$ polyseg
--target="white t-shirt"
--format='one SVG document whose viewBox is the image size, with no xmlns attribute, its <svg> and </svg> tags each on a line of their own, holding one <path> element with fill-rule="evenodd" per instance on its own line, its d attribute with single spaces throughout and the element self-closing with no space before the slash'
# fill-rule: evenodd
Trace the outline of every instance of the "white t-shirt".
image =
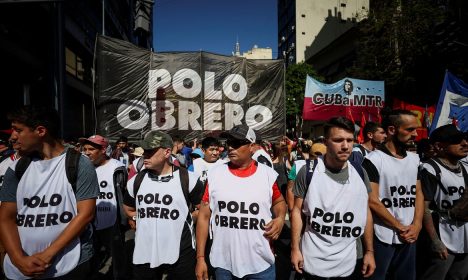
<svg viewBox="0 0 468 280">
<path fill-rule="evenodd" d="M 370 160 L 376 168 L 379 174 L 379 198 L 390 214 L 396 218 L 402 224 L 407 226 L 413 222 L 416 200 L 416 186 L 419 162 L 419 157 L 417 154 L 408 152 L 405 158 L 399 159 L 389 155 L 384 152 L 377 149 L 365 156 Z M 378 216 L 374 216 L 374 233 L 381 242 L 388 244 L 403 244 L 399 237 L 399 233 L 389 226 L 384 223 Z"/>
<path fill-rule="evenodd" d="M 136 199 L 134 196 L 134 183 L 137 176 L 132 177 L 129 181 L 127 185 L 128 194 L 135 199 L 136 211 L 137 211 L 134 254 L 133 255 L 133 264 L 150 264 L 151 269 L 157 267 L 163 264 L 173 264 L 179 259 L 179 255 L 182 231 L 186 221 L 189 211 L 180 182 L 179 171 L 175 170 L 169 182 L 163 182 L 152 177 L 148 172 L 142 180 Z M 189 172 L 189 192 L 192 191 L 197 181 L 196 176 Z M 192 229 L 193 225 L 191 223 L 188 228 Z"/>
<path fill-rule="evenodd" d="M 364 232 L 367 219 L 367 211 L 368 195 L 366 187 L 359 174 L 352 165 L 348 162 L 349 179 L 343 184 L 339 183 L 328 176 L 325 172 L 325 166 L 322 159 L 319 158 L 305 197 L 302 211 L 306 217 L 306 225 L 304 234 L 301 241 L 301 248 L 304 258 L 304 270 L 310 274 L 322 277 L 345 277 L 350 275 L 354 270 L 357 258 L 356 241 Z"/>
<path fill-rule="evenodd" d="M 210 223 L 213 239 L 210 255 L 210 261 L 213 266 L 228 270 L 236 277 L 241 278 L 247 275 L 262 272 L 272 265 L 275 261 L 269 242 L 264 236 L 264 226 L 272 220 L 271 214 L 273 187 L 278 175 L 273 169 L 262 164 L 258 164 L 256 172 L 249 177 L 237 177 L 230 172 L 227 163 L 213 167 L 208 174 L 209 190 L 209 202 L 212 213 Z"/>
</svg>

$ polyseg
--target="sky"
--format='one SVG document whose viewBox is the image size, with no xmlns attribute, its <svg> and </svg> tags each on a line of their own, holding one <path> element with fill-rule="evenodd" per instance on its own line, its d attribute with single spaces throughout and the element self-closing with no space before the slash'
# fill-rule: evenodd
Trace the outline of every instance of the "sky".
<svg viewBox="0 0 468 280">
<path fill-rule="evenodd" d="M 236 40 L 239 40 L 241 54 L 251 49 L 256 45 L 261 48 L 271 47 L 273 52 L 273 58 L 277 58 L 277 0 L 238 0 L 234 1 L 220 0 L 155 0 L 153 19 L 153 46 L 155 52 L 176 51 L 205 51 L 230 56 L 235 49 Z"/>
</svg>

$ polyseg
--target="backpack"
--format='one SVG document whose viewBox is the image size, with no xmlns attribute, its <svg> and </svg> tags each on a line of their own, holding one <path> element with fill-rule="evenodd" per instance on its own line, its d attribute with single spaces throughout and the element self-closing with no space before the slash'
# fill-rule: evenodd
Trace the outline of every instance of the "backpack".
<svg viewBox="0 0 468 280">
<path fill-rule="evenodd" d="M 439 166 L 436 162 L 438 160 L 434 159 L 431 159 L 426 162 L 428 164 L 433 168 L 436 173 L 437 182 L 442 192 L 447 195 L 449 193 L 448 191 L 443 185 L 441 181 L 441 172 L 442 172 Z M 468 186 L 468 174 L 464 166 L 460 163 L 462 173 L 464 178 L 465 186 Z"/>
<path fill-rule="evenodd" d="M 124 211 L 123 206 L 123 194 L 126 188 L 126 181 L 127 183 L 128 175 L 125 166 L 121 166 L 121 167 L 116 168 L 113 175 L 113 179 L 116 198 L 118 207 L 117 208 L 117 217 L 120 217 L 120 221 L 122 225 L 126 225 L 127 223 L 127 218 Z"/>
<path fill-rule="evenodd" d="M 68 180 L 72 187 L 74 193 L 76 193 L 76 184 L 78 175 L 78 171 L 79 161 L 82 154 L 73 149 L 67 149 L 65 159 L 65 163 L 66 175 Z M 29 156 L 22 156 L 18 161 L 15 168 L 15 174 L 19 182 L 33 159 Z"/>
<path fill-rule="evenodd" d="M 178 167 L 174 166 L 174 171 L 179 170 L 180 180 L 181 185 L 185 200 L 189 209 L 189 214 L 191 211 L 191 205 L 189 197 L 189 176 L 188 171 L 186 168 L 182 167 Z M 141 186 L 142 181 L 145 176 L 149 171 L 148 169 L 144 169 L 136 175 L 136 176 L 133 187 L 133 192 L 135 199 Z"/>
<path fill-rule="evenodd" d="M 318 163 L 318 159 L 314 159 L 312 166 L 311 165 L 311 160 L 307 158 L 306 163 L 306 171 L 307 169 L 306 178 L 306 185 L 308 189 L 312 179 L 312 176 Z M 362 165 L 362 160 L 361 162 L 352 160 L 354 161 L 349 161 L 351 164 L 356 170 L 363 181 L 364 181 L 364 173 Z M 305 200 L 305 195 L 304 196 L 303 200 L 304 198 Z M 306 192 L 305 194 L 307 194 L 307 190 Z"/>
</svg>

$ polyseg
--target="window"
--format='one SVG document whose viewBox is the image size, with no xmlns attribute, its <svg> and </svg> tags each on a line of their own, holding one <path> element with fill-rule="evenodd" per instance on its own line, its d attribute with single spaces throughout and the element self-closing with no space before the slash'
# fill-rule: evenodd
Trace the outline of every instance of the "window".
<svg viewBox="0 0 468 280">
<path fill-rule="evenodd" d="M 307 16 L 304 14 L 302 14 L 301 17 L 305 18 Z"/>
<path fill-rule="evenodd" d="M 303 32 L 302 31 L 302 35 L 305 35 L 307 33 Z"/>
<path fill-rule="evenodd" d="M 341 7 L 346 7 L 346 3 L 341 3 Z"/>
</svg>

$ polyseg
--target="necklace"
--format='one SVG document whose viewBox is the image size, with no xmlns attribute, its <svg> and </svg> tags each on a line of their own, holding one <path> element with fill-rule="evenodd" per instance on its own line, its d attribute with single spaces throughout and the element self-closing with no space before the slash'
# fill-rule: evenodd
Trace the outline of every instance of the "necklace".
<svg viewBox="0 0 468 280">
<path fill-rule="evenodd" d="M 444 158 L 439 158 L 439 159 L 443 164 L 451 169 L 456 170 L 460 170 L 460 163 L 458 162 L 454 165 L 446 159 Z"/>
</svg>

